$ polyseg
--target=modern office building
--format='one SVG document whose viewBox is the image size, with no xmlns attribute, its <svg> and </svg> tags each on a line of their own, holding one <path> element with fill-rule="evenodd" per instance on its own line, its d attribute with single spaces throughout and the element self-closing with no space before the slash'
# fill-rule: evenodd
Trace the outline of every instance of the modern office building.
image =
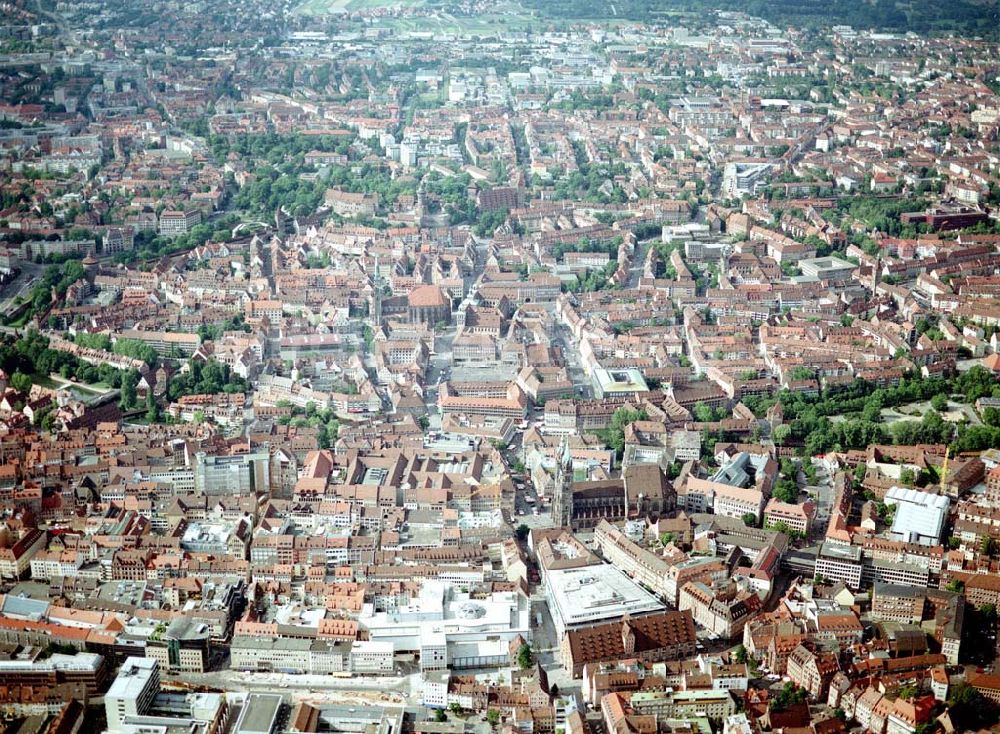
<svg viewBox="0 0 1000 734">
<path fill-rule="evenodd" d="M 249 495 L 268 489 L 269 465 L 270 458 L 267 452 L 231 455 L 210 456 L 202 452 L 198 452 L 195 457 L 194 478 L 196 491 L 208 495 Z"/>
<path fill-rule="evenodd" d="M 105 705 L 108 730 L 112 732 L 122 731 L 124 720 L 128 717 L 141 716 L 147 713 L 160 689 L 159 663 L 153 658 L 128 657 L 122 666 L 118 675 L 105 696 Z"/>
</svg>

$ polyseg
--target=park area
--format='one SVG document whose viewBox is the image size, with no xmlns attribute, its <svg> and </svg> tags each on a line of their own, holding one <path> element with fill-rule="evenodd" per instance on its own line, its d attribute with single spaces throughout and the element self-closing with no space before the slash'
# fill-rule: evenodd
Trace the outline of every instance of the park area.
<svg viewBox="0 0 1000 734">
<path fill-rule="evenodd" d="M 424 5 L 425 0 L 306 0 L 299 7 L 297 12 L 309 15 L 337 14 L 379 9 L 383 8 L 392 10 L 416 8 Z"/>
<path fill-rule="evenodd" d="M 970 405 L 950 400 L 934 406 L 931 401 L 921 401 L 907 404 L 894 408 L 883 408 L 881 412 L 882 420 L 885 424 L 891 424 L 898 421 L 921 421 L 926 412 L 933 409 L 938 411 L 943 419 L 948 422 L 957 423 L 964 420 L 971 425 L 980 425 L 981 421 L 974 408 Z"/>
<path fill-rule="evenodd" d="M 516 31 L 528 29 L 534 22 L 519 2 L 500 2 L 489 14 L 471 15 L 454 15 L 435 5 L 432 0 L 306 0 L 296 9 L 299 14 L 316 16 L 371 12 L 383 9 L 390 11 L 417 11 L 413 13 L 405 12 L 397 14 L 377 14 L 369 20 L 373 25 L 399 33 L 468 35 L 491 34 L 499 30 Z"/>
<path fill-rule="evenodd" d="M 101 382 L 86 384 L 64 378 L 55 372 L 47 376 L 37 375 L 32 376 L 33 381 L 37 384 L 50 389 L 57 390 L 63 389 L 68 390 L 74 399 L 89 403 L 97 402 L 114 390 L 111 386 Z"/>
</svg>

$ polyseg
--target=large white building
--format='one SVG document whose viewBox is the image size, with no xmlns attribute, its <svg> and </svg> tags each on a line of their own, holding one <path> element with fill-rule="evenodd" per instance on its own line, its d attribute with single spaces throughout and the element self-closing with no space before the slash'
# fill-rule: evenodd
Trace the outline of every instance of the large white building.
<svg viewBox="0 0 1000 734">
<path fill-rule="evenodd" d="M 843 581 L 850 589 L 857 589 L 861 587 L 863 567 L 862 552 L 861 548 L 830 542 L 825 542 L 820 546 L 815 565 L 815 575 L 834 581 Z"/>
<path fill-rule="evenodd" d="M 392 674 L 394 670 L 394 648 L 391 642 L 367 640 L 353 641 L 350 654 L 350 666 L 352 672 L 360 674 Z"/>
<path fill-rule="evenodd" d="M 160 688 L 159 664 L 155 659 L 147 658 L 129 657 L 122 666 L 118 675 L 104 697 L 108 730 L 112 732 L 122 731 L 124 720 L 128 717 L 142 716 L 149 710 Z"/>
<path fill-rule="evenodd" d="M 766 183 L 771 170 L 771 165 L 767 163 L 741 163 L 736 162 L 725 165 L 722 186 L 726 196 L 732 198 L 744 195 L 755 195 Z"/>
<path fill-rule="evenodd" d="M 196 491 L 207 495 L 248 495 L 268 489 L 269 463 L 270 455 L 265 452 L 246 454 L 212 456 L 199 451 L 195 456 L 194 479 Z"/>
<path fill-rule="evenodd" d="M 720 484 L 715 487 L 713 509 L 715 514 L 723 516 L 741 519 L 745 515 L 753 515 L 758 521 L 761 516 L 764 505 L 764 496 L 761 491 L 753 487 L 742 487 Z"/>
<path fill-rule="evenodd" d="M 600 367 L 593 369 L 593 384 L 596 397 L 601 398 L 612 396 L 629 395 L 647 392 L 649 389 L 641 371 L 635 368 L 623 368 L 610 370 Z"/>
<path fill-rule="evenodd" d="M 591 625 L 602 622 L 619 619 L 625 615 L 638 616 L 664 610 L 664 606 L 653 594 L 642 587 L 612 565 L 603 564 L 567 569 L 552 569 L 547 573 L 546 596 L 553 621 L 559 638 L 569 629 Z"/>
<path fill-rule="evenodd" d="M 375 612 L 372 604 L 366 604 L 359 618 L 359 625 L 367 631 L 370 642 L 390 643 L 394 652 L 418 653 L 422 670 L 498 667 L 509 663 L 509 642 L 519 635 L 527 640 L 531 637 L 530 604 L 522 594 L 515 592 L 496 592 L 485 598 L 473 598 L 449 582 L 428 579 L 424 584 L 419 595 L 389 611 Z"/>
<path fill-rule="evenodd" d="M 928 546 L 935 546 L 940 544 L 945 523 L 947 519 L 950 501 L 947 496 L 933 494 L 914 489 L 898 487 L 891 487 L 886 494 L 883 502 L 888 506 L 895 506 L 896 510 L 891 529 L 890 535 L 893 539 Z"/>
</svg>

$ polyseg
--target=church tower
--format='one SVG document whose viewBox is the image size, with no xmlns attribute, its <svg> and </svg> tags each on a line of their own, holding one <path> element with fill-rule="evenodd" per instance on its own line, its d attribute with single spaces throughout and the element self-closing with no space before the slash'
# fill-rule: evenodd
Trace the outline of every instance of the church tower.
<svg viewBox="0 0 1000 734">
<path fill-rule="evenodd" d="M 374 259 L 374 271 L 372 279 L 372 285 L 373 289 L 371 303 L 369 311 L 369 322 L 373 332 L 377 332 L 381 328 L 382 306 L 382 296 L 383 280 L 379 271 L 379 258 L 377 254 Z"/>
<path fill-rule="evenodd" d="M 567 439 L 564 435 L 562 439 L 556 469 L 554 487 L 553 510 L 553 521 L 557 527 L 572 527 L 573 506 L 572 486 L 573 480 L 573 467 L 572 458 Z"/>
<path fill-rule="evenodd" d="M 622 627 L 621 632 L 623 653 L 627 658 L 635 654 L 636 635 L 632 625 L 630 615 L 626 614 L 622 619 Z"/>
</svg>

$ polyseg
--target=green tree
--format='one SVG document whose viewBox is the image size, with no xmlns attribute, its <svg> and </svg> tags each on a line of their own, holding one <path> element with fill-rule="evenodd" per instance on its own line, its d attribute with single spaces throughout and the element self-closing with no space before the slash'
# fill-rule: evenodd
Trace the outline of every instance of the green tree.
<svg viewBox="0 0 1000 734">
<path fill-rule="evenodd" d="M 12 374 L 10 380 L 10 386 L 18 392 L 26 393 L 30 391 L 33 383 L 32 377 L 30 375 L 17 371 Z"/>
<path fill-rule="evenodd" d="M 780 424 L 773 429 L 772 436 L 774 443 L 780 446 L 788 439 L 792 431 L 791 426 L 787 424 Z"/>
<path fill-rule="evenodd" d="M 980 543 L 980 553 L 983 555 L 988 557 L 992 555 L 994 550 L 994 543 L 993 539 L 988 536 L 984 536 Z"/>
<path fill-rule="evenodd" d="M 140 376 L 137 370 L 132 369 L 123 377 L 120 389 L 120 397 L 119 406 L 124 411 L 132 410 L 137 405 L 137 396 L 136 389 Z"/>
<path fill-rule="evenodd" d="M 772 492 L 772 496 L 779 501 L 789 504 L 797 503 L 799 491 L 795 480 L 784 478 L 779 480 Z"/>
<path fill-rule="evenodd" d="M 787 523 L 778 520 L 777 522 L 769 523 L 768 527 L 773 530 L 786 535 L 793 539 L 799 538 L 800 533 L 790 528 Z"/>
<path fill-rule="evenodd" d="M 447 717 L 443 709 L 436 709 L 434 713 L 434 721 L 441 723 L 447 721 Z"/>
<path fill-rule="evenodd" d="M 694 405 L 692 412 L 695 419 L 699 422 L 713 422 L 715 419 L 715 412 L 708 405 L 700 401 Z"/>
<path fill-rule="evenodd" d="M 516 661 L 520 669 L 525 670 L 532 666 L 534 659 L 534 655 L 531 647 L 527 644 L 522 644 L 518 650 L 516 656 Z"/>
<path fill-rule="evenodd" d="M 1000 428 L 1000 408 L 992 407 L 986 407 L 982 412 L 982 421 L 988 426 L 995 428 Z"/>
<path fill-rule="evenodd" d="M 948 406 L 948 396 L 943 393 L 938 393 L 931 398 L 931 407 L 936 411 L 941 412 L 946 410 Z"/>
<path fill-rule="evenodd" d="M 74 342 L 82 347 L 106 351 L 111 351 L 111 339 L 107 334 L 101 333 L 91 333 L 81 332 L 76 334 Z"/>
<path fill-rule="evenodd" d="M 659 541 L 662 546 L 666 546 L 674 542 L 675 542 L 675 534 L 671 532 L 663 532 L 659 537 Z"/>
<path fill-rule="evenodd" d="M 648 419 L 648 414 L 643 410 L 636 410 L 625 407 L 617 409 L 613 415 L 609 427 L 599 432 L 608 447 L 614 449 L 617 455 L 622 456 L 624 449 L 624 430 L 630 423 Z"/>
<path fill-rule="evenodd" d="M 948 702 L 950 716 L 955 726 L 955 731 L 976 731 L 994 725 L 998 717 L 997 706 L 987 699 L 976 689 L 966 681 L 962 681 L 950 688 Z"/>
<path fill-rule="evenodd" d="M 153 394 L 152 390 L 147 390 L 146 405 L 147 409 L 146 416 L 146 420 L 150 423 L 157 423 L 160 419 L 160 411 L 159 406 Z"/>
<path fill-rule="evenodd" d="M 742 519 L 744 523 L 747 527 L 756 527 L 757 521 L 757 516 L 753 513 L 746 513 L 742 515 Z"/>
<path fill-rule="evenodd" d="M 733 660 L 739 664 L 746 664 L 748 661 L 748 653 L 744 645 L 741 643 L 733 650 Z"/>
<path fill-rule="evenodd" d="M 980 693 L 966 681 L 959 681 L 950 691 L 950 695 L 948 699 L 949 706 L 971 705 L 977 703 L 981 697 Z"/>
<path fill-rule="evenodd" d="M 815 371 L 811 368 L 800 365 L 793 368 L 790 373 L 790 378 L 793 380 L 807 380 L 815 378 Z"/>
<path fill-rule="evenodd" d="M 500 720 L 500 712 L 495 709 L 488 709 L 486 715 L 486 719 L 490 726 L 494 728 L 499 724 Z"/>
<path fill-rule="evenodd" d="M 204 362 L 191 359 L 188 363 L 189 370 L 185 373 L 177 372 L 171 379 L 167 387 L 168 400 L 173 401 L 182 396 L 196 394 L 245 393 L 248 387 L 246 381 L 241 377 L 232 373 L 229 367 L 215 360 Z"/>
<path fill-rule="evenodd" d="M 528 537 L 530 532 L 530 528 L 525 524 L 521 523 L 517 528 L 515 532 L 516 532 L 516 536 L 521 542 L 525 541 Z"/>
<path fill-rule="evenodd" d="M 140 360 L 151 366 L 155 366 L 158 359 L 158 355 L 155 349 L 141 341 L 137 340 L 120 338 L 113 344 L 113 353 Z"/>
<path fill-rule="evenodd" d="M 54 654 L 75 655 L 81 651 L 69 643 L 49 642 L 44 651 L 47 657 Z"/>
<path fill-rule="evenodd" d="M 808 691 L 791 682 L 787 682 L 774 698 L 771 704 L 771 709 L 775 711 L 781 711 L 787 709 L 789 706 L 805 702 L 808 697 Z"/>
</svg>

